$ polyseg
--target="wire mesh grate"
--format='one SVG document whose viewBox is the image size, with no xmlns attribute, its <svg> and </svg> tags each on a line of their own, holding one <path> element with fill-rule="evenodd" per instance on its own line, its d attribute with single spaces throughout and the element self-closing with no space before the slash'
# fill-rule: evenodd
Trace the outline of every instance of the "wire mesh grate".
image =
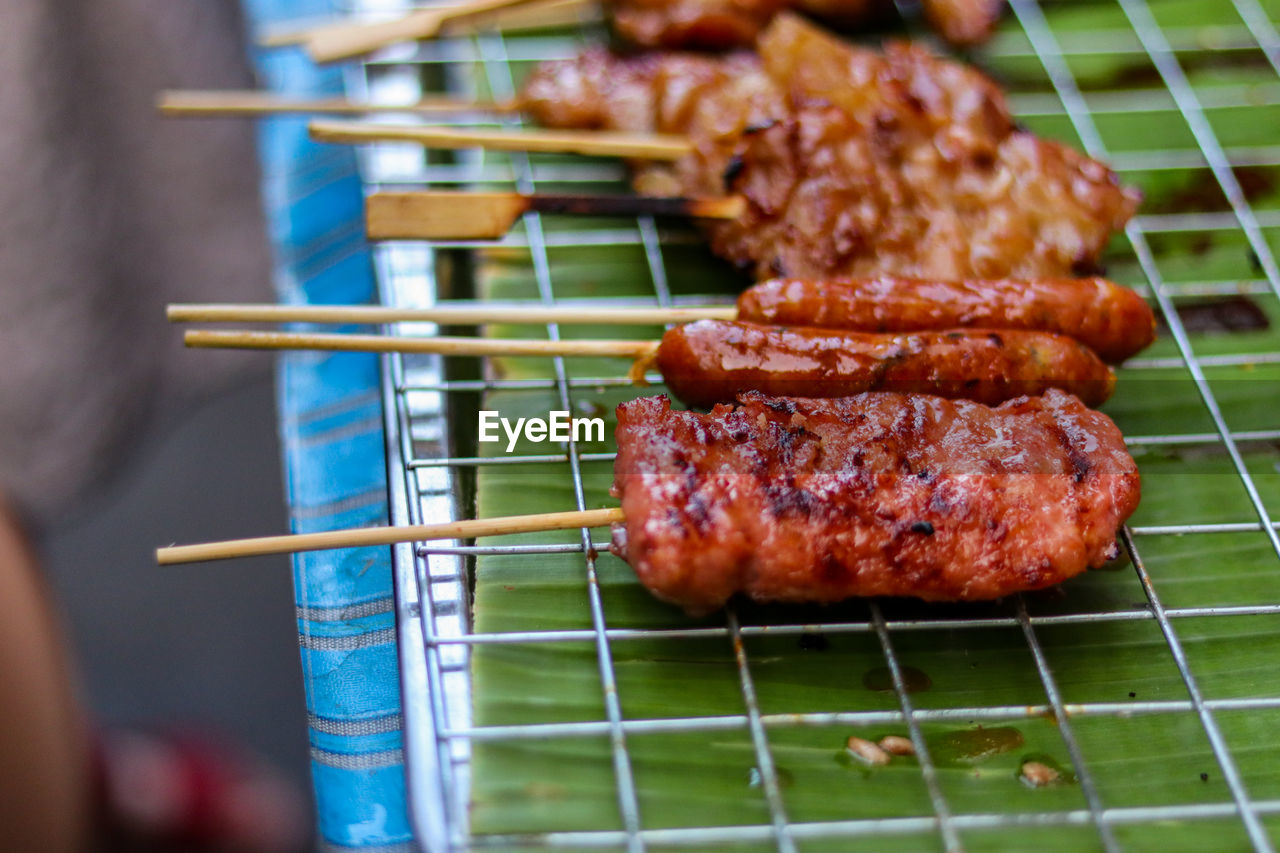
<svg viewBox="0 0 1280 853">
<path fill-rule="evenodd" d="M 1280 552 L 1275 472 L 1257 468 L 1280 444 L 1276 423 L 1241 423 L 1220 373 L 1280 363 L 1280 347 L 1245 335 L 1207 340 L 1188 328 L 1179 309 L 1188 300 L 1232 296 L 1280 298 L 1276 251 L 1280 204 L 1259 204 L 1240 176 L 1280 168 L 1280 145 L 1228 132 L 1221 117 L 1242 110 L 1280 108 L 1280 44 L 1271 8 L 1255 0 L 1223 3 L 1213 24 L 1180 24 L 1167 10 L 1195 3 L 1118 0 L 1079 4 L 1108 11 L 1105 24 L 1054 25 L 1062 5 L 1013 0 L 1006 27 L 975 60 L 1020 70 L 1009 99 L 1017 115 L 1048 135 L 1065 138 L 1127 175 L 1196 175 L 1205 202 L 1189 210 L 1144 210 L 1126 227 L 1120 265 L 1164 319 L 1164 349 L 1126 364 L 1118 395 L 1131 383 L 1167 383 L 1184 412 L 1197 411 L 1199 427 L 1134 432 L 1126 438 L 1134 453 L 1200 452 L 1219 478 L 1231 477 L 1241 495 L 1216 517 L 1158 518 L 1126 528 L 1120 539 L 1132 569 L 1133 602 L 1046 602 L 1022 597 L 991 609 L 923 615 L 892 604 L 868 603 L 858 615 L 771 620 L 768 613 L 728 610 L 722 625 L 614 624 L 595 556 L 607 549 L 584 529 L 576 542 L 507 545 L 447 543 L 400 547 L 396 559 L 411 795 L 421 844 L 431 851 L 500 848 L 646 849 L 687 846 L 806 850 L 853 839 L 928 839 L 948 850 L 1039 828 L 1077 829 L 1106 851 L 1136 846 L 1128 829 L 1175 821 L 1239 827 L 1243 846 L 1270 851 L 1280 809 L 1280 787 L 1242 771 L 1240 740 L 1229 737 L 1223 719 L 1280 712 L 1280 690 L 1225 691 L 1196 664 L 1202 627 L 1280 617 L 1280 589 L 1247 601 L 1200 602 L 1148 569 L 1171 541 L 1203 543 L 1207 558 L 1230 564 L 1221 543 L 1266 541 L 1270 573 Z M 613 454 L 584 451 L 573 442 L 547 453 L 484 457 L 450 433 L 450 424 L 483 393 L 547 392 L 570 412 L 588 390 L 626 386 L 619 376 L 576 375 L 558 358 L 548 379 L 457 376 L 436 356 L 387 356 L 384 374 L 394 521 L 407 524 L 469 516 L 467 482 L 481 468 L 563 465 L 574 507 L 587 507 L 586 466 L 610 463 Z M 470 809 L 476 746 L 562 739 L 607 740 L 618 828 L 476 833 Z M 474 248 L 524 253 L 539 301 L 557 302 L 554 253 L 588 247 L 630 252 L 650 283 L 647 304 L 674 305 L 670 253 L 699 243 L 696 233 L 649 220 L 549 229 L 537 214 L 526 214 L 519 228 L 498 243 L 383 244 L 376 253 L 384 301 L 424 306 L 447 294 L 455 254 Z M 778 751 L 789 731 L 832 728 L 856 732 L 902 726 L 913 745 L 923 793 L 918 814 L 826 818 L 796 817 Z M 1080 796 L 1076 806 L 1013 811 L 974 806 L 940 771 L 931 726 L 990 725 L 1051 719 Z M 736 732 L 748 738 L 763 810 L 755 823 L 654 826 L 647 822 L 634 740 L 658 735 Z M 590 20 L 573 36 L 483 34 L 424 44 L 366 62 L 349 80 L 354 94 L 409 100 L 430 85 L 468 97 L 480 86 L 497 98 L 512 96 L 521 65 L 571 55 L 582 42 L 603 36 Z M 471 661 L 477 649 L 566 647 L 591 645 L 602 713 L 595 719 L 477 725 L 473 718 Z M 1089 726 L 1113 720 L 1192 721 L 1226 787 L 1221 802 L 1203 796 L 1156 804 L 1119 800 Z M 470 621 L 469 562 L 484 557 L 540 558 L 559 554 L 580 558 L 589 626 L 570 629 L 476 631 Z M 887 707 L 789 707 L 756 673 L 770 663 L 753 649 L 781 638 L 867 638 L 888 671 Z M 617 661 L 632 646 L 671 642 L 721 642 L 732 665 L 741 707 L 726 713 L 631 716 Z M 368 187 L 507 185 L 526 193 L 553 184 L 610 185 L 626 180 L 618 165 L 569 163 L 529 156 L 426 158 L 411 147 L 388 144 L 363 151 Z M 1125 629 L 1154 631 L 1181 696 L 1076 701 L 1060 683 L 1054 659 L 1068 649 L 1053 632 Z M 1037 696 L 1025 703 L 992 700 L 978 691 L 974 701 L 934 704 L 912 691 L 904 651 L 943 634 L 966 654 L 994 632 L 1008 655 L 1022 655 Z M 1211 265 L 1169 275 L 1160 241 L 1195 239 L 1206 233 L 1225 235 L 1248 252 L 1249 268 L 1236 274 Z M 1099 86 L 1086 69 L 1099 55 L 1128 57 L 1147 71 Z M 1135 140 L 1117 135 L 1112 119 L 1148 115 L 1158 130 Z M 1230 64 L 1256 52 L 1270 69 L 1233 77 Z M 1226 70 L 1209 86 L 1186 72 L 1220 61 Z M 1175 456 L 1174 477 L 1197 459 Z M 429 334 L 433 326 L 403 324 L 397 330 Z"/>
</svg>

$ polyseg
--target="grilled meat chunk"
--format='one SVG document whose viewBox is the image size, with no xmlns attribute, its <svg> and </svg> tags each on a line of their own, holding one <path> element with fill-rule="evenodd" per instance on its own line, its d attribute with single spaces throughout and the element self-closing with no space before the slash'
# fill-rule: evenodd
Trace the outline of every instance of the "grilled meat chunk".
<svg viewBox="0 0 1280 853">
<path fill-rule="evenodd" d="M 892 44 L 882 53 L 847 45 L 784 12 L 761 35 L 758 54 L 737 53 L 721 58 L 677 54 L 619 58 L 594 50 L 566 62 L 546 64 L 532 75 L 522 103 L 535 118 L 550 126 L 650 130 L 689 135 L 697 152 L 675 164 L 645 166 L 635 177 L 638 191 L 655 194 L 715 195 L 736 191 L 748 200 L 747 212 L 738 220 L 707 225 L 714 251 L 761 279 L 778 276 L 818 278 L 883 274 L 940 279 L 1065 277 L 1095 266 L 1108 240 L 1133 214 L 1139 197 L 1103 165 L 1063 145 L 1016 128 L 999 88 L 981 73 L 909 45 Z"/>
<path fill-rule="evenodd" d="M 626 43 L 643 48 L 724 50 L 752 45 L 761 31 L 782 8 L 791 7 L 843 29 L 851 30 L 891 18 L 895 10 L 891 0 L 689 0 L 614 0 L 608 5 L 615 34 Z M 924 18 L 944 39 L 958 46 L 969 46 L 981 43 L 989 37 L 1001 14 L 1004 0 L 922 0 Z"/>
<path fill-rule="evenodd" d="M 1011 279 L 944 281 L 879 276 L 870 278 L 821 280 L 775 279 L 751 287 L 738 298 L 738 319 L 766 324 L 795 325 L 874 332 L 901 332 L 969 327 L 1034 330 L 1066 335 L 1088 346 L 1106 361 L 1120 362 L 1146 347 L 1155 339 L 1155 317 L 1147 303 L 1133 291 L 1102 278 L 1017 280 Z"/>
<path fill-rule="evenodd" d="M 784 0 L 616 0 L 608 4 L 614 33 L 628 44 L 649 48 L 722 50 L 747 46 L 753 43 L 762 29 L 785 5 Z"/>
<path fill-rule="evenodd" d="M 877 390 L 924 393 L 994 404 L 1020 396 L 1040 394 L 1053 387 L 1068 391 L 1096 406 L 1107 400 L 1114 388 L 1115 374 L 1085 346 L 1069 338 L 1040 332 L 972 329 L 894 334 L 864 333 L 801 327 L 778 327 L 738 321 L 702 320 L 668 329 L 657 351 L 657 364 L 670 391 L 686 404 L 703 407 L 726 401 L 747 390 L 806 397 L 840 397 Z"/>
<path fill-rule="evenodd" d="M 1053 389 L 1041 397 L 1012 400 L 996 408 L 924 395 L 876 393 L 826 400 L 777 398 L 751 393 L 706 414 L 671 410 L 666 397 L 641 398 L 619 405 L 614 489 L 627 520 L 614 526 L 612 552 L 626 559 L 653 594 L 697 614 L 713 611 L 739 591 L 763 602 L 832 602 L 856 596 L 911 596 L 931 601 L 985 600 L 1053 585 L 1116 556 L 1115 531 L 1138 505 L 1140 487 L 1137 469 L 1112 421 L 1068 394 Z"/>
<path fill-rule="evenodd" d="M 929 25 L 951 44 L 962 47 L 971 47 L 985 42 L 991 35 L 1003 11 L 1004 0 L 922 0 L 922 10 Z"/>
</svg>

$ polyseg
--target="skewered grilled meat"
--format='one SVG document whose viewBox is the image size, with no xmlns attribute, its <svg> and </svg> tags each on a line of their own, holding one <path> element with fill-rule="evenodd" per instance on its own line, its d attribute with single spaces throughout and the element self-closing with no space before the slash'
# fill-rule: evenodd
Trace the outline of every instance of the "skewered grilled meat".
<svg viewBox="0 0 1280 853">
<path fill-rule="evenodd" d="M 770 20 L 785 7 L 789 6 L 844 29 L 853 29 L 889 17 L 893 12 L 893 3 L 888 0 L 688 0 L 615 0 L 610 5 L 613 29 L 621 39 L 633 45 L 647 48 L 720 50 L 751 45 Z M 960 46 L 978 45 L 989 37 L 1001 14 L 1004 0 L 924 0 L 922 7 L 927 22 L 947 41 Z"/>
<path fill-rule="evenodd" d="M 912 596 L 932 601 L 984 600 L 1055 584 L 1116 555 L 1115 531 L 1138 505 L 1140 486 L 1137 469 L 1112 421 L 1065 393 L 1051 390 L 1042 397 L 1013 400 L 996 408 L 922 395 L 871 393 L 831 400 L 773 398 L 752 392 L 707 414 L 672 411 L 666 397 L 641 398 L 619 405 L 614 491 L 621 499 L 626 521 L 614 526 L 612 551 L 628 561 L 652 593 L 696 613 L 714 610 L 740 591 L 760 601 L 831 602 L 855 596 Z"/>
<path fill-rule="evenodd" d="M 550 126 L 669 132 L 689 135 L 697 152 L 673 164 L 644 167 L 636 177 L 636 188 L 645 193 L 702 196 L 736 192 L 748 199 L 747 211 L 740 219 L 708 225 L 713 250 L 762 279 L 777 276 L 820 278 L 885 274 L 939 279 L 1064 277 L 1093 269 L 1108 240 L 1133 215 L 1138 194 L 1121 186 L 1111 170 L 1063 145 L 1016 128 L 999 88 L 979 72 L 904 44 L 889 45 L 883 54 L 847 45 L 784 12 L 761 35 L 758 54 L 740 53 L 718 58 L 679 53 L 622 58 L 591 49 L 572 61 L 548 63 L 534 73 L 524 90 L 523 105 L 537 120 Z"/>
<path fill-rule="evenodd" d="M 973 46 L 985 42 L 991 35 L 1003 11 L 1004 0 L 923 0 L 922 9 L 927 22 L 949 43 L 959 46 Z"/>
<path fill-rule="evenodd" d="M 1102 278 L 1021 280 L 1005 279 L 948 282 L 880 276 L 871 278 L 826 280 L 774 279 L 748 288 L 738 299 L 738 319 L 766 324 L 796 325 L 878 332 L 899 332 L 970 327 L 1035 330 L 1064 334 L 1090 347 L 1105 361 L 1119 362 L 1148 346 L 1154 338 L 1155 318 L 1147 303 L 1133 291 Z"/>
<path fill-rule="evenodd" d="M 703 320 L 671 328 L 664 336 L 657 353 L 657 364 L 671 393 L 689 405 L 708 406 L 729 400 L 746 390 L 806 397 L 841 397 L 868 391 L 883 390 L 932 394 L 993 404 L 1021 396 L 1040 394 L 1053 387 L 1069 391 L 1094 406 L 1106 401 L 1114 387 L 1114 374 L 1085 346 L 1069 338 L 1040 332 L 974 329 L 893 334 L 863 333 L 811 328 L 788 328 L 736 321 Z"/>
<path fill-rule="evenodd" d="M 646 48 L 722 50 L 750 45 L 772 18 L 786 5 L 784 0 L 616 0 L 608 6 L 614 33 L 622 40 L 633 45 Z"/>
</svg>

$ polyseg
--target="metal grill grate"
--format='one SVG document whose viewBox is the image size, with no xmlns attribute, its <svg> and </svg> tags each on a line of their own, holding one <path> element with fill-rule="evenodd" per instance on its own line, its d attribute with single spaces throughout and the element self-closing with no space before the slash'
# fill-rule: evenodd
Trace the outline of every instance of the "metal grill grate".
<svg viewBox="0 0 1280 853">
<path fill-rule="evenodd" d="M 1280 139 L 1276 145 L 1224 145 L 1208 112 L 1280 104 L 1280 76 L 1200 90 L 1188 78 L 1183 64 L 1205 54 L 1259 51 L 1280 75 L 1280 35 L 1260 0 L 1231 0 L 1239 23 L 1210 28 L 1161 25 L 1147 0 L 1115 0 L 1129 27 L 1057 32 L 1036 0 L 1011 0 L 1009 29 L 1022 35 L 997 41 L 987 56 L 1039 63 L 1046 83 L 1035 91 L 1015 91 L 1010 100 L 1020 117 L 1064 120 L 1088 153 L 1126 172 L 1207 168 L 1226 210 L 1142 213 L 1124 231 L 1145 291 L 1162 314 L 1177 353 L 1135 360 L 1125 366 L 1132 376 L 1183 369 L 1212 430 L 1128 436 L 1131 448 L 1215 447 L 1225 454 L 1254 514 L 1231 521 L 1168 523 L 1126 528 L 1121 537 L 1146 601 L 1131 607 L 1035 614 L 1021 597 L 994 617 L 900 618 L 872 603 L 867 618 L 805 624 L 744 624 L 732 609 L 721 626 L 682 628 L 610 627 L 594 555 L 608 547 L 585 532 L 572 544 L 400 547 L 396 556 L 411 796 L 421 842 L 430 851 L 482 848 L 559 847 L 627 849 L 757 843 L 788 852 L 825 839 L 865 839 L 933 832 L 948 850 L 964 847 L 966 833 L 1037 827 L 1092 827 L 1103 850 L 1122 850 L 1118 828 L 1170 820 L 1239 822 L 1254 850 L 1274 849 L 1265 818 L 1280 814 L 1280 799 L 1253 796 L 1218 719 L 1221 713 L 1280 711 L 1280 695 L 1206 696 L 1177 629 L 1186 621 L 1280 616 L 1280 591 L 1268 601 L 1226 606 L 1165 606 L 1140 544 L 1145 538 L 1258 533 L 1280 557 L 1280 531 L 1240 446 L 1280 441 L 1280 429 L 1233 429 L 1206 369 L 1280 362 L 1280 351 L 1199 353 L 1174 304 L 1177 297 L 1230 294 L 1280 298 L 1280 272 L 1267 230 L 1280 227 L 1280 209 L 1254 209 L 1234 169 L 1280 166 Z M 586 508 L 582 464 L 609 461 L 611 454 L 583 453 L 571 442 L 558 454 L 486 458 L 456 444 L 448 425 L 478 391 L 549 389 L 568 411 L 581 389 L 626 385 L 618 377 L 577 377 L 557 358 L 552 379 L 455 379 L 437 356 L 389 356 L 384 381 L 395 523 L 470 516 L 459 499 L 467 473 L 482 466 L 566 462 L 577 509 Z M 620 830 L 473 836 L 468 820 L 472 744 L 526 739 L 604 736 L 610 745 Z M 916 751 L 932 815 L 792 822 L 769 735 L 786 727 L 904 725 Z M 922 725 L 1014 721 L 1048 716 L 1055 721 L 1086 808 L 1003 814 L 960 809 L 949 802 Z M 628 739 L 650 733 L 730 731 L 748 732 L 769 820 L 756 825 L 651 828 L 643 822 Z M 1109 806 L 1075 729 L 1075 720 L 1191 714 L 1204 732 L 1230 801 Z M 486 644 L 594 643 L 604 714 L 598 721 L 476 726 L 471 717 L 470 652 Z M 874 636 L 890 674 L 897 710 L 765 713 L 759 701 L 746 640 L 812 634 Z M 917 632 L 1016 630 L 1034 663 L 1044 701 L 1031 704 L 916 707 L 894 642 Z M 1060 689 L 1040 634 L 1067 625 L 1083 631 L 1118 622 L 1155 624 L 1185 688 L 1185 699 L 1070 703 Z M 635 640 L 723 640 L 731 645 L 744 708 L 740 714 L 635 719 L 624 716 L 612 649 Z M 591 624 L 589 629 L 477 633 L 469 630 L 467 561 L 482 556 L 581 553 Z M 403 49 L 367 63 L 351 75 L 352 94 L 406 99 L 420 93 L 428 71 L 464 97 L 475 78 L 498 99 L 514 94 L 512 63 L 570 56 L 580 38 L 484 34 Z M 549 183 L 622 181 L 621 166 L 535 162 L 521 154 L 498 160 L 465 153 L 448 162 L 425 161 L 414 148 L 387 144 L 364 151 L 369 188 L 507 183 L 527 193 Z M 673 305 L 663 248 L 699 239 L 689 231 L 662 232 L 650 218 L 619 227 L 547 231 L 533 213 L 497 246 L 527 251 L 539 298 L 550 305 L 557 298 L 549 252 L 587 246 L 639 247 L 652 285 L 652 304 Z M 1152 239 L 1210 231 L 1241 232 L 1257 266 L 1254 277 L 1168 282 Z M 383 244 L 376 255 L 385 302 L 427 306 L 444 288 L 443 256 L 475 244 Z M 1098 117 L 1145 112 L 1176 113 L 1185 123 L 1195 146 L 1109 151 Z M 1154 68 L 1158 85 L 1087 90 L 1078 83 L 1073 61 L 1102 53 L 1142 57 Z M 598 25 L 586 23 L 582 38 L 599 39 Z M 400 331 L 429 334 L 431 326 L 405 326 Z M 476 78 L 450 72 L 458 67 L 479 71 Z"/>
</svg>

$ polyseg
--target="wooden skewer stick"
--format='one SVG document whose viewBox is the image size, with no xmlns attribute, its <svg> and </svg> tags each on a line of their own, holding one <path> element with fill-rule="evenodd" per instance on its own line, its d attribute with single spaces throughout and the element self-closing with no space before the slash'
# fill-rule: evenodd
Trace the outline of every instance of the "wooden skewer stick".
<svg viewBox="0 0 1280 853">
<path fill-rule="evenodd" d="M 471 102 L 448 98 L 429 98 L 408 104 L 362 103 L 339 97 L 299 97 L 258 90 L 165 90 L 157 95 L 157 108 L 164 116 L 195 117 L 238 115 L 254 116 L 287 113 L 310 114 L 324 113 L 339 114 L 404 113 L 437 115 L 474 112 L 495 113 L 510 113 L 520 109 L 516 102 Z"/>
<path fill-rule="evenodd" d="M 689 322 L 701 319 L 734 320 L 737 316 L 736 306 L 721 306 L 661 308 L 614 306 L 585 307 L 581 308 L 514 303 L 442 303 L 428 308 L 400 308 L 377 306 L 292 305 L 174 304 L 167 306 L 167 318 L 173 322 L 238 322 L 364 324 L 424 322 L 448 325 L 522 324 L 539 325 L 547 323 L 621 325 L 662 325 Z"/>
<path fill-rule="evenodd" d="M 318 141 L 359 144 L 382 141 L 399 141 L 414 142 L 430 147 L 449 149 L 481 148 L 492 150 L 562 153 L 655 160 L 676 160 L 693 152 L 693 144 L 685 137 L 674 135 L 597 131 L 547 130 L 510 130 L 383 124 L 328 120 L 315 120 L 309 124 L 311 136 Z"/>
<path fill-rule="evenodd" d="M 464 240 L 501 239 L 525 212 L 637 216 L 644 215 L 726 219 L 738 219 L 745 211 L 745 200 L 740 196 L 709 198 L 651 197 L 632 195 L 524 194 L 511 192 L 377 192 L 366 200 L 366 233 L 371 240 L 419 239 Z"/>
<path fill-rule="evenodd" d="M 480 538 L 490 536 L 564 529 L 600 527 L 624 520 L 623 509 L 617 507 L 600 509 L 469 520 L 435 524 L 349 529 L 303 534 L 283 535 L 180 546 L 160 547 L 155 553 L 158 564 L 167 565 L 273 554 L 385 545 L 407 542 Z"/>
<path fill-rule="evenodd" d="M 472 356 L 532 356 L 617 357 L 644 361 L 657 351 L 658 342 L 643 340 L 572 340 L 510 339 L 463 337 L 420 337 L 384 335 L 334 334 L 251 331 L 211 331 L 191 330 L 184 333 L 184 343 L 191 347 L 276 350 L 304 350 L 419 353 Z"/>
<path fill-rule="evenodd" d="M 598 0 L 532 0 L 524 5 L 499 9 L 452 21 L 444 27 L 443 32 L 452 35 L 466 34 L 488 28 L 510 33 L 575 25 L 587 20 L 597 20 L 601 17 Z M 303 24 L 295 22 L 291 25 L 272 28 L 259 34 L 256 41 L 260 47 L 273 48 L 304 45 L 324 29 L 346 29 L 353 25 L 349 20 L 338 24 L 329 19 Z"/>
<path fill-rule="evenodd" d="M 311 32 L 305 43 L 306 52 L 316 63 L 327 63 L 360 56 L 398 42 L 435 38 L 447 24 L 473 17 L 525 4 L 534 0 L 469 0 L 463 3 L 439 8 L 421 9 L 397 19 L 372 23 L 326 26 Z"/>
</svg>

